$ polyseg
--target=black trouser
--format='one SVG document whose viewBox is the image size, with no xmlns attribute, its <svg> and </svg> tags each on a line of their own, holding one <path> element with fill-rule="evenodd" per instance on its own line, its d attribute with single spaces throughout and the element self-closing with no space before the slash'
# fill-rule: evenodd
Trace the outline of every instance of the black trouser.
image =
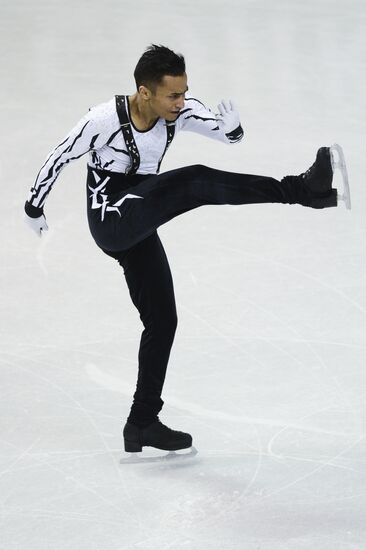
<svg viewBox="0 0 366 550">
<path fill-rule="evenodd" d="M 123 268 L 131 299 L 139 312 L 144 328 L 141 337 L 138 359 L 139 364 L 137 385 L 134 400 L 128 420 L 138 425 L 143 426 L 147 425 L 155 419 L 163 404 L 161 397 L 168 362 L 177 324 L 177 316 L 173 284 L 170 268 L 163 246 L 156 231 L 127 251 L 117 252 L 105 252 L 115 258 Z"/>
<path fill-rule="evenodd" d="M 117 259 L 123 269 L 132 300 L 139 312 L 144 328 L 140 342 L 138 380 L 129 420 L 141 426 L 147 425 L 156 418 L 163 405 L 161 395 L 171 348 L 177 324 L 177 318 L 172 278 L 166 255 L 156 231 L 159 226 L 182 213 L 204 205 L 215 204 L 282 203 L 296 203 L 306 199 L 306 193 L 301 184 L 295 185 L 267 177 L 226 172 L 199 165 L 194 165 L 157 175 L 145 176 L 137 175 L 129 176 L 88 168 L 88 219 L 91 232 L 97 244 L 107 254 Z M 126 199 L 121 202 L 126 195 L 136 195 Z"/>
</svg>

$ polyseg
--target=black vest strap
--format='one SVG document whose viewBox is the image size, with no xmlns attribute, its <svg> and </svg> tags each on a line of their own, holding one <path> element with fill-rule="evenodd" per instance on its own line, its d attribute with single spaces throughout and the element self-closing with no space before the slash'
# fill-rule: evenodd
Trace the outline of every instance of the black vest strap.
<svg viewBox="0 0 366 550">
<path fill-rule="evenodd" d="M 115 95 L 116 104 L 116 108 L 126 146 L 132 163 L 126 171 L 126 174 L 131 175 L 136 174 L 137 171 L 140 165 L 140 155 L 135 142 L 127 110 L 127 104 L 128 98 L 125 96 Z M 166 152 L 170 145 L 175 135 L 175 122 L 166 121 L 167 135 L 167 139 L 165 148 L 158 165 L 157 173 L 159 173 L 161 164 Z"/>
<path fill-rule="evenodd" d="M 126 169 L 126 174 L 131 175 L 136 173 L 140 165 L 140 156 L 134 138 L 130 122 L 128 117 L 127 108 L 127 96 L 121 96 L 115 95 L 116 103 L 116 108 L 120 123 L 123 135 L 130 158 L 131 164 L 127 170 Z"/>
<path fill-rule="evenodd" d="M 170 122 L 166 121 L 167 136 L 167 140 L 165 148 L 158 165 L 157 173 L 161 172 L 160 171 L 160 167 L 163 159 L 174 137 L 175 133 L 175 122 Z"/>
</svg>

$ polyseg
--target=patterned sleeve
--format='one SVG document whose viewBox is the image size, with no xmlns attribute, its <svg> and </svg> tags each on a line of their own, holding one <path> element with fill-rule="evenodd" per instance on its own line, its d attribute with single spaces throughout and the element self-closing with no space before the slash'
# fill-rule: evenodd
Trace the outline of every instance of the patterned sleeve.
<svg viewBox="0 0 366 550">
<path fill-rule="evenodd" d="M 98 115 L 98 108 L 88 110 L 89 111 L 75 126 L 67 135 L 50 153 L 47 157 L 38 174 L 34 184 L 31 188 L 25 207 L 26 213 L 32 217 L 39 217 L 43 212 L 43 207 L 46 199 L 62 169 L 69 163 L 79 158 L 94 148 L 96 148 L 96 142 L 103 142 L 103 118 Z"/>
<path fill-rule="evenodd" d="M 176 123 L 179 130 L 183 130 L 195 132 L 214 139 L 227 143 L 235 143 L 241 140 L 244 134 L 242 127 L 239 124 L 238 128 L 226 135 L 219 120 L 218 122 L 215 115 L 213 112 L 197 99 L 190 97 L 186 97 L 184 108 L 183 108 Z"/>
</svg>

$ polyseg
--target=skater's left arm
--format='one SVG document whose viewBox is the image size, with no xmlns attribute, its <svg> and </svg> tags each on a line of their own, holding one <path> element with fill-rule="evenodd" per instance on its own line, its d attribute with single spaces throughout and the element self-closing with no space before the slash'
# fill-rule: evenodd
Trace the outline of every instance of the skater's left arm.
<svg viewBox="0 0 366 550">
<path fill-rule="evenodd" d="M 208 137 L 231 144 L 239 142 L 243 137 L 244 133 L 240 121 L 239 113 L 232 100 L 222 100 L 218 107 L 219 114 L 215 114 L 196 98 L 186 98 L 184 107 L 180 114 L 176 124 L 178 129 L 196 132 Z"/>
</svg>

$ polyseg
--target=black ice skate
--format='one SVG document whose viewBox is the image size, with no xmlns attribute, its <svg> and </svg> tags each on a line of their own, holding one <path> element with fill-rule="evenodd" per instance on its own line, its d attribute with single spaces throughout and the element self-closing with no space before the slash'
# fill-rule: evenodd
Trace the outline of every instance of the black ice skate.
<svg viewBox="0 0 366 550">
<path fill-rule="evenodd" d="M 303 191 L 303 195 L 300 201 L 302 205 L 320 209 L 337 206 L 339 200 L 343 200 L 346 204 L 346 208 L 350 208 L 350 197 L 347 174 L 343 152 L 340 146 L 336 144 L 330 147 L 322 147 L 318 150 L 315 162 L 307 171 L 297 176 L 287 176 L 281 180 L 285 183 L 292 183 L 301 185 Z M 343 180 L 344 194 L 338 193 L 337 189 L 332 187 L 334 168 L 340 168 Z"/>
<path fill-rule="evenodd" d="M 141 428 L 129 422 L 125 424 L 123 432 L 125 451 L 133 453 L 136 452 L 141 452 L 143 447 L 146 446 L 168 451 L 174 451 L 188 448 L 192 446 L 192 438 L 190 434 L 173 430 L 162 424 L 159 419 L 145 428 Z"/>
</svg>

